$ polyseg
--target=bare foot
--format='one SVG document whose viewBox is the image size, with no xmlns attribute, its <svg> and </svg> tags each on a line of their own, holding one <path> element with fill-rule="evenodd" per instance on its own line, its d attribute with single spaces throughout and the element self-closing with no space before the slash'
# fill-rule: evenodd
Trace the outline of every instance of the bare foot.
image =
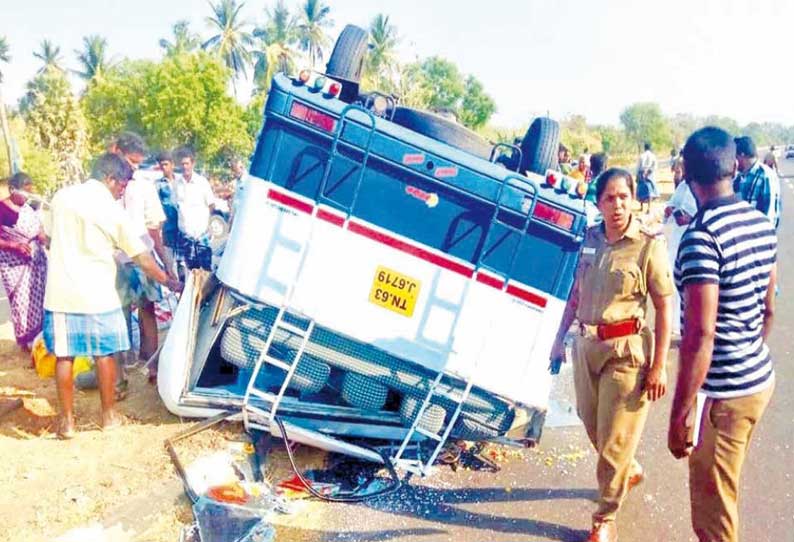
<svg viewBox="0 0 794 542">
<path fill-rule="evenodd" d="M 102 429 L 107 430 L 119 427 L 123 425 L 123 417 L 114 410 L 111 410 L 102 414 Z"/>
<path fill-rule="evenodd" d="M 68 440 L 74 438 L 76 434 L 74 419 L 71 417 L 61 417 L 58 422 L 57 437 L 62 440 Z"/>
</svg>

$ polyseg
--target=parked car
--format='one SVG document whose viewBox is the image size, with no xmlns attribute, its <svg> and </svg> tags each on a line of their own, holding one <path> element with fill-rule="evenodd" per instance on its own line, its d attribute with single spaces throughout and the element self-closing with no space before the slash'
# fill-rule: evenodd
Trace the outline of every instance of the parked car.
<svg viewBox="0 0 794 542">
<path fill-rule="evenodd" d="M 541 436 L 550 390 L 549 355 L 571 288 L 587 220 L 582 196 L 572 193 L 555 167 L 560 127 L 548 118 L 535 119 L 521 143 L 515 172 L 495 162 L 491 144 L 450 119 L 390 102 L 360 95 L 357 85 L 367 44 L 367 31 L 350 25 L 342 32 L 323 75 L 304 71 L 292 78 L 278 73 L 273 79 L 248 179 L 217 271 L 210 278 L 196 272 L 189 277 L 160 357 L 157 388 L 168 409 L 179 416 L 206 417 L 225 411 L 239 412 L 247 428 L 266 430 L 296 441 L 374 461 L 387 461 L 412 472 L 425 474 L 447 439 L 537 441 Z M 398 444 L 387 457 L 359 444 L 361 438 L 372 444 L 390 442 Z M 426 452 L 416 455 L 415 442 L 424 443 Z"/>
</svg>

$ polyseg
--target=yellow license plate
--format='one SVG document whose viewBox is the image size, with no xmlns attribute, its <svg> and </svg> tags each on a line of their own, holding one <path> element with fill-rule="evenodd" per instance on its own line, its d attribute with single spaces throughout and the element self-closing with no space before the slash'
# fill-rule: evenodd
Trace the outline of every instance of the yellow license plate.
<svg viewBox="0 0 794 542">
<path fill-rule="evenodd" d="M 419 294 L 421 283 L 417 280 L 380 265 L 376 270 L 369 297 L 370 302 L 404 316 L 411 317 Z"/>
</svg>

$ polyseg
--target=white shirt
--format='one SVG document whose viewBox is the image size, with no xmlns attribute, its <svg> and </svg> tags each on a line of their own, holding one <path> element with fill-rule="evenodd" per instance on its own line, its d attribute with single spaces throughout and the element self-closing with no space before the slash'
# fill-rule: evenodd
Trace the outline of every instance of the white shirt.
<svg viewBox="0 0 794 542">
<path fill-rule="evenodd" d="M 106 185 L 98 181 L 91 179 L 81 184 L 69 186 L 58 191 L 52 199 L 50 212 L 43 215 L 43 229 L 51 237 L 51 244 L 44 302 L 44 308 L 54 312 L 93 314 L 108 312 L 120 308 L 121 304 L 116 288 L 117 265 L 113 255 L 116 250 L 123 250 L 130 258 L 146 252 L 146 248 L 134 229 L 127 215 L 119 207 Z"/>
<path fill-rule="evenodd" d="M 128 184 L 120 203 L 129 218 L 134 230 L 149 251 L 153 250 L 154 242 L 149 234 L 148 230 L 160 228 L 166 217 L 154 182 L 142 175 L 137 170 Z M 122 252 L 119 256 L 119 261 L 125 262 L 130 261 Z"/>
<path fill-rule="evenodd" d="M 231 211 L 232 216 L 236 215 L 236 214 L 244 196 L 245 188 L 246 184 L 248 181 L 248 174 L 244 174 L 239 178 L 235 179 L 235 190 L 234 195 L 232 200 Z"/>
<path fill-rule="evenodd" d="M 640 156 L 638 164 L 638 171 L 642 172 L 642 171 L 650 169 L 653 173 L 655 171 L 657 164 L 657 160 L 655 154 L 649 150 L 645 150 Z"/>
<path fill-rule="evenodd" d="M 183 177 L 177 178 L 174 185 L 174 197 L 178 207 L 179 221 L 179 228 L 182 233 L 191 238 L 198 239 L 207 232 L 210 215 L 210 206 L 214 204 L 215 197 L 208 180 L 202 176 L 194 172 L 191 178 L 187 180 Z"/>
<path fill-rule="evenodd" d="M 674 210 L 681 210 L 691 217 L 694 217 L 697 212 L 697 202 L 687 183 L 683 180 L 676 188 L 673 194 L 667 203 L 667 207 L 671 207 Z"/>
</svg>

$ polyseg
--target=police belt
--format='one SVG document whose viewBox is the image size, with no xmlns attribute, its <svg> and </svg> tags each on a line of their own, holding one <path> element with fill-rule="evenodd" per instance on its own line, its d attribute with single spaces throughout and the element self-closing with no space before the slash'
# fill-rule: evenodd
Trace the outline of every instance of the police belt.
<svg viewBox="0 0 794 542">
<path fill-rule="evenodd" d="M 642 320 L 637 318 L 617 322 L 608 324 L 589 324 L 579 323 L 579 332 L 582 337 L 597 338 L 601 340 L 606 340 L 628 336 L 638 334 L 642 328 Z"/>
</svg>

